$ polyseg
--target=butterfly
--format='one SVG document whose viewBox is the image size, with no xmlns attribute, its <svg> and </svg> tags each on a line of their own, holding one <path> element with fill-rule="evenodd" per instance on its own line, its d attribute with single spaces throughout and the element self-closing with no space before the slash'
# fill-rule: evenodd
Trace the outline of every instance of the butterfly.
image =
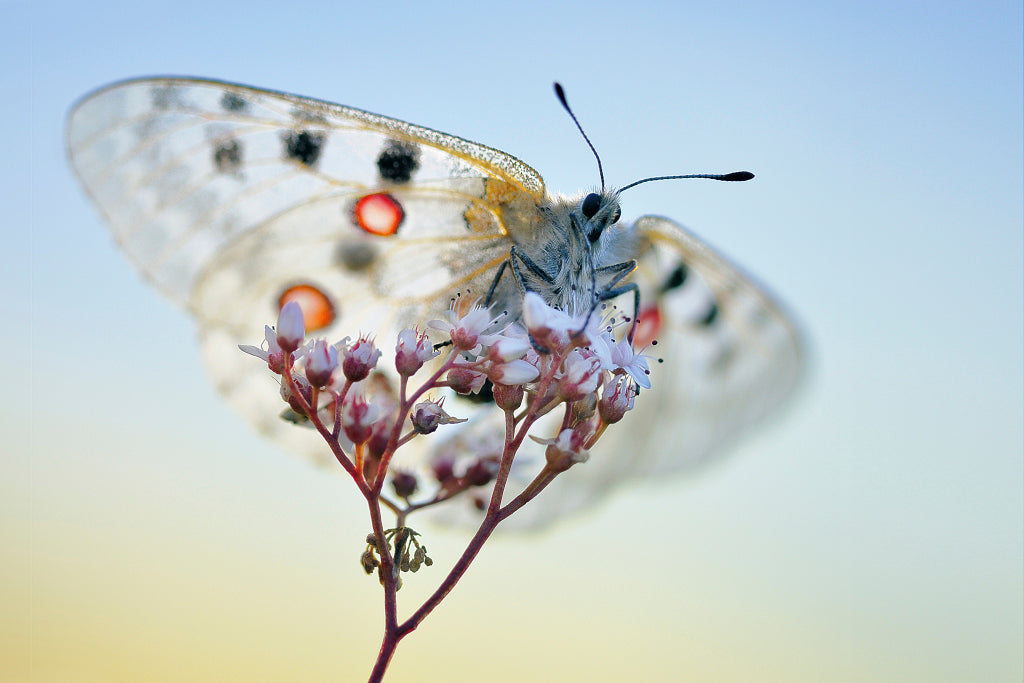
<svg viewBox="0 0 1024 683">
<path fill-rule="evenodd" d="M 399 330 L 438 317 L 456 293 L 467 292 L 507 309 L 514 320 L 525 289 L 539 292 L 551 304 L 592 315 L 619 297 L 637 347 L 658 341 L 653 389 L 644 392 L 620 429 L 608 429 L 588 463 L 562 476 L 519 517 L 521 525 L 538 525 L 596 501 L 607 489 L 632 479 L 659 476 L 702 462 L 791 394 L 802 367 L 801 338 L 787 313 L 758 285 L 692 233 L 667 218 L 650 215 L 622 222 L 620 192 L 602 189 L 573 198 L 550 196 L 538 172 L 509 154 L 447 134 L 350 107 L 247 86 L 193 78 L 151 78 L 116 83 L 84 97 L 70 113 L 66 141 L 74 171 L 110 225 L 116 241 L 144 277 L 197 321 L 205 364 L 217 391 L 253 426 L 291 451 L 322 465 L 336 464 L 316 435 L 280 419 L 280 400 L 267 369 L 236 350 L 239 344 L 251 344 L 287 300 L 299 300 L 310 332 L 331 339 L 373 331 L 385 352 Z M 494 436 L 479 419 L 453 437 L 479 444 Z"/>
</svg>

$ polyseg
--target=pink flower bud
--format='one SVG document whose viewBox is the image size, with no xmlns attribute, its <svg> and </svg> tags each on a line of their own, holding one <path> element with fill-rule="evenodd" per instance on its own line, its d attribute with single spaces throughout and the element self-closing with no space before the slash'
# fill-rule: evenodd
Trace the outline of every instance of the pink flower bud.
<svg viewBox="0 0 1024 683">
<path fill-rule="evenodd" d="M 439 352 L 434 350 L 425 333 L 419 333 L 414 329 L 406 329 L 399 332 L 396 348 L 395 364 L 399 373 L 404 376 L 411 376 L 417 372 L 426 361 L 436 356 Z"/>
<path fill-rule="evenodd" d="M 601 379 L 600 362 L 598 358 L 591 353 L 575 349 L 567 356 L 563 366 L 564 373 L 558 382 L 558 392 L 563 399 L 569 402 L 576 401 L 596 391 Z"/>
<path fill-rule="evenodd" d="M 493 385 L 493 395 L 497 406 L 503 410 L 517 410 L 522 403 L 524 396 L 524 389 L 521 384 L 511 385 L 497 383 Z"/>
<path fill-rule="evenodd" d="M 582 448 L 586 436 L 579 431 L 570 429 L 565 429 L 554 439 L 543 440 L 539 439 L 533 439 L 539 443 L 547 444 L 545 455 L 548 465 L 554 472 L 563 472 L 578 463 L 585 462 L 589 459 L 589 452 Z"/>
<path fill-rule="evenodd" d="M 394 473 L 391 483 L 396 494 L 403 499 L 407 499 L 414 494 L 418 487 L 418 482 L 417 478 L 413 473 L 405 471 L 398 471 Z"/>
<path fill-rule="evenodd" d="M 318 388 L 322 388 L 330 382 L 332 373 L 338 367 L 338 357 L 337 350 L 332 346 L 328 345 L 325 340 L 319 339 L 313 341 L 306 355 L 305 374 L 311 385 Z"/>
<path fill-rule="evenodd" d="M 476 460 L 468 467 L 464 476 L 467 482 L 473 486 L 483 486 L 493 481 L 498 472 L 499 467 L 499 463 L 494 457 L 484 457 Z"/>
<path fill-rule="evenodd" d="M 281 383 L 281 395 L 295 413 L 303 417 L 308 417 L 306 410 L 287 382 Z M 307 380 L 300 376 L 294 376 L 293 379 L 297 390 L 303 402 L 307 405 L 311 405 L 312 401 L 312 388 Z"/>
<path fill-rule="evenodd" d="M 287 303 L 280 309 L 277 328 L 277 342 L 282 350 L 286 352 L 294 352 L 302 343 L 305 333 L 305 323 L 301 306 L 294 300 Z"/>
<path fill-rule="evenodd" d="M 485 374 L 463 366 L 456 366 L 449 370 L 447 374 L 447 381 L 449 386 L 456 392 L 462 394 L 470 394 L 479 392 L 487 378 Z"/>
<path fill-rule="evenodd" d="M 346 378 L 352 382 L 357 382 L 365 379 L 376 365 L 382 353 L 375 347 L 373 341 L 366 337 L 360 337 L 354 344 L 345 349 L 342 364 L 343 372 Z"/>
<path fill-rule="evenodd" d="M 467 420 L 455 418 L 446 413 L 442 407 L 443 399 L 436 402 L 430 401 L 420 402 L 414 406 L 410 419 L 415 430 L 422 434 L 428 434 L 434 432 L 441 424 L 452 424 L 464 422 Z"/>
<path fill-rule="evenodd" d="M 368 403 L 363 396 L 358 395 L 349 399 L 344 406 L 342 412 L 342 425 L 346 435 L 355 444 L 363 444 L 372 436 L 373 426 L 379 416 L 379 410 L 373 405 Z"/>
<path fill-rule="evenodd" d="M 431 470 L 433 475 L 437 482 L 443 486 L 449 485 L 455 482 L 454 469 L 454 458 L 443 456 L 435 459 L 431 465 Z"/>
<path fill-rule="evenodd" d="M 602 397 L 598 404 L 598 410 L 602 420 L 607 424 L 613 424 L 621 420 L 627 411 L 633 408 L 634 403 L 635 391 L 631 381 L 623 376 L 619 376 L 605 386 Z"/>
<path fill-rule="evenodd" d="M 386 419 L 379 419 L 373 424 L 373 428 L 371 436 L 366 443 L 368 454 L 374 460 L 379 461 L 385 452 L 390 438 L 391 427 L 390 420 Z"/>
</svg>

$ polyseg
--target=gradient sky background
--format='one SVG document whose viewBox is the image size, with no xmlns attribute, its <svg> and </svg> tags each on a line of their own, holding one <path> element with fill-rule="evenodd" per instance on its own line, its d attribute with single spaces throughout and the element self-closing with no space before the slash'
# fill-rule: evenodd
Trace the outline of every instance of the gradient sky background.
<svg viewBox="0 0 1024 683">
<path fill-rule="evenodd" d="M 797 402 L 711 468 L 661 484 L 635 487 L 542 535 L 493 540 L 449 599 L 398 649 L 393 680 L 956 680 L 1019 681 L 1022 676 L 1022 372 L 1022 14 L 1018 2 L 716 3 L 400 3 L 219 3 L 55 3 L 4 2 L 2 115 L 10 161 L 0 171 L 7 198 L 0 332 L 12 382 L 0 405 L 4 452 L 0 485 L 0 679 L 33 681 L 142 679 L 365 680 L 379 643 L 380 591 L 356 564 L 366 526 L 362 503 L 345 479 L 325 475 L 265 444 L 219 401 L 203 375 L 191 321 L 139 281 L 72 177 L 63 150 L 63 124 L 70 105 L 88 90 L 127 77 L 168 73 L 214 77 L 336 101 L 426 125 L 509 151 L 541 171 L 552 189 L 570 192 L 597 183 L 593 160 L 551 94 L 551 80 L 563 82 L 615 185 L 653 174 L 750 168 L 758 179 L 741 187 L 703 183 L 652 183 L 630 192 L 624 213 L 673 215 L 770 285 L 800 318 L 811 346 L 810 371 Z M 427 544 L 442 564 L 458 555 L 464 536 L 434 531 Z M 444 576 L 438 569 L 408 580 L 400 602 L 409 608 Z"/>
</svg>

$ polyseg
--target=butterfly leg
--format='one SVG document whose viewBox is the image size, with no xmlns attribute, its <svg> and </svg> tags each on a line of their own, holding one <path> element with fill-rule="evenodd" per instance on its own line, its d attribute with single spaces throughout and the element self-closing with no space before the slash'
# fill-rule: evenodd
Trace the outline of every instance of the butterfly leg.
<svg viewBox="0 0 1024 683">
<path fill-rule="evenodd" d="M 507 267 L 511 262 L 513 274 L 522 294 L 531 290 L 527 287 L 519 267 L 519 261 L 523 264 L 538 278 L 545 284 L 549 285 L 554 282 L 553 278 L 545 272 L 531 259 L 513 245 L 511 249 L 509 259 L 501 264 L 489 288 L 484 304 L 488 306 L 494 302 L 494 294 Z"/>
<path fill-rule="evenodd" d="M 525 281 L 522 276 L 517 260 L 523 264 L 538 278 L 545 284 L 550 285 L 554 283 L 554 278 L 548 274 L 529 257 L 513 245 L 510 254 L 510 261 L 517 281 L 522 292 L 531 291 L 526 286 Z"/>
<path fill-rule="evenodd" d="M 509 260 L 505 263 L 511 263 L 513 273 L 521 291 L 524 295 L 529 289 L 526 284 L 519 266 L 520 261 L 538 278 L 546 284 L 553 284 L 553 278 L 545 272 L 531 259 L 519 250 L 513 245 L 511 250 Z M 549 354 L 551 350 L 542 346 L 535 340 L 532 335 L 529 335 L 530 343 L 538 353 L 545 355 Z M 504 266 L 499 273 L 504 270 Z"/>
<path fill-rule="evenodd" d="M 589 322 L 590 317 L 600 303 L 611 300 L 627 292 L 632 291 L 634 296 L 634 309 L 631 326 L 627 339 L 632 342 L 635 332 L 640 305 L 640 292 L 639 287 L 635 282 L 616 287 L 618 283 L 636 268 L 637 263 L 634 259 L 617 264 L 597 268 L 595 272 L 604 275 L 610 274 L 611 278 L 601 290 L 594 287 L 595 299 L 585 321 L 583 330 Z"/>
<path fill-rule="evenodd" d="M 499 283 L 510 261 L 506 260 L 500 266 L 488 290 L 485 300 L 485 306 L 489 307 L 494 301 L 494 294 Z"/>
</svg>

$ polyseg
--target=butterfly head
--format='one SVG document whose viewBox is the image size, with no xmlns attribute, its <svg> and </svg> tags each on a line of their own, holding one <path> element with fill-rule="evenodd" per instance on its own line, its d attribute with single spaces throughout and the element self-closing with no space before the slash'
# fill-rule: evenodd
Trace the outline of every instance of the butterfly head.
<svg viewBox="0 0 1024 683">
<path fill-rule="evenodd" d="M 605 191 L 598 193 L 593 192 L 586 195 L 580 202 L 576 210 L 580 219 L 580 224 L 583 228 L 584 233 L 591 244 L 597 242 L 606 229 L 617 222 L 621 217 L 621 210 L 618 199 L 618 194 Z"/>
</svg>

